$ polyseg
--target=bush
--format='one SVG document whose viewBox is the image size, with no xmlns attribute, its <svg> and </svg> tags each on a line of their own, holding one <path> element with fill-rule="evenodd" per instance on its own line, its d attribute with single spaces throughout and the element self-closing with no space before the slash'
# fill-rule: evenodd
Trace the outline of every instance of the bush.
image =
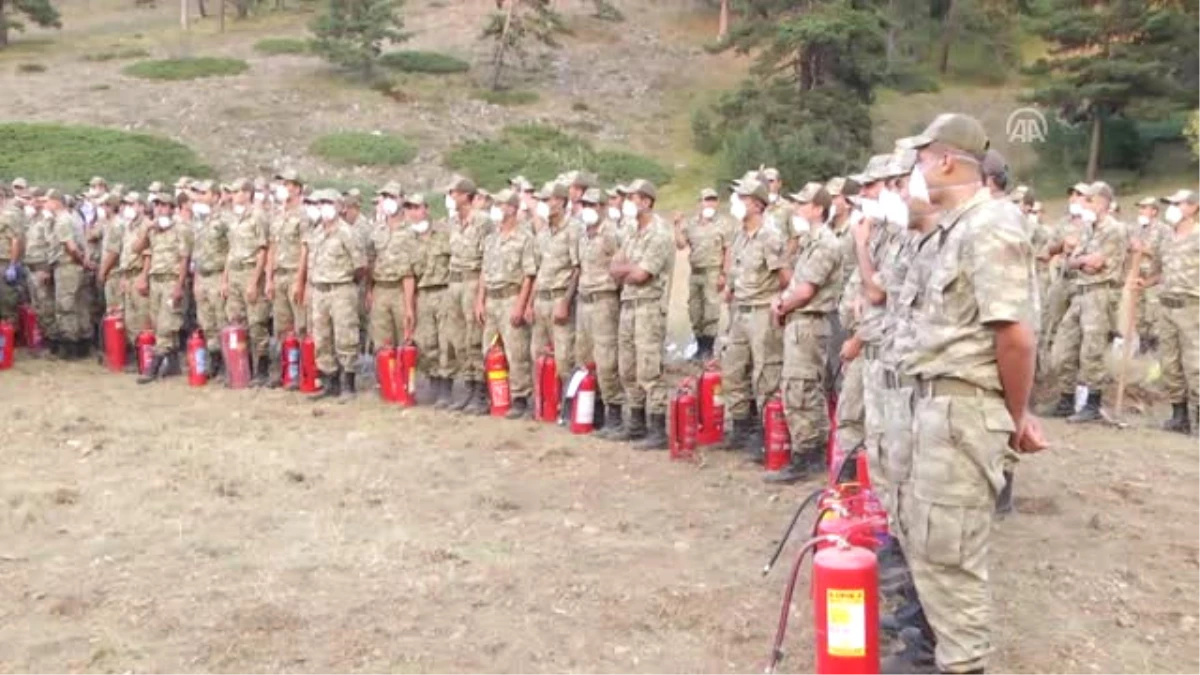
<svg viewBox="0 0 1200 675">
<path fill-rule="evenodd" d="M 82 57 L 82 61 L 97 62 L 106 62 L 115 60 L 119 60 L 148 57 L 150 54 L 147 50 L 135 47 L 124 48 L 101 52 L 87 54 Z"/>
<path fill-rule="evenodd" d="M 1086 169 L 1090 145 L 1091 123 L 1086 121 L 1076 125 L 1069 125 L 1050 118 L 1045 141 L 1035 145 L 1039 160 L 1038 169 L 1039 173 L 1074 175 L 1081 174 Z M 1143 138 L 1137 123 L 1125 118 L 1115 117 L 1105 120 L 1102 126 L 1102 142 L 1098 169 L 1103 170 L 1123 170 L 1141 172 L 1152 155 L 1154 147 L 1153 141 Z"/>
<path fill-rule="evenodd" d="M 671 172 L 650 158 L 622 151 L 595 150 L 587 141 L 550 127 L 538 125 L 509 126 L 496 139 L 466 143 L 453 149 L 446 155 L 445 162 L 448 167 L 471 177 L 479 185 L 500 188 L 513 176 L 521 173 L 537 185 L 552 179 L 566 169 L 586 169 L 596 173 L 600 182 L 610 184 L 644 177 L 660 185 L 670 182 Z"/>
<path fill-rule="evenodd" d="M 42 73 L 47 71 L 47 66 L 40 63 L 19 63 L 16 69 L 18 73 L 28 74 L 37 73 Z"/>
<path fill-rule="evenodd" d="M 397 166 L 410 162 L 417 154 L 416 148 L 403 138 L 389 135 L 357 132 L 340 132 L 323 136 L 315 140 L 310 146 L 309 151 L 333 163 L 352 166 Z"/>
<path fill-rule="evenodd" d="M 694 149 L 705 155 L 713 155 L 721 149 L 721 141 L 717 135 L 714 122 L 713 116 L 710 110 L 706 108 L 697 108 L 691 113 L 691 127 Z"/>
<path fill-rule="evenodd" d="M 422 51 L 398 51 L 385 54 L 380 58 L 381 65 L 396 70 L 413 73 L 442 74 L 460 73 L 468 71 L 471 66 L 467 62 L 452 56 L 438 52 Z"/>
<path fill-rule="evenodd" d="M 902 93 L 932 93 L 940 90 L 940 86 L 936 77 L 924 69 L 912 66 L 905 67 L 901 65 L 896 67 L 884 74 L 881 85 Z"/>
<path fill-rule="evenodd" d="M 184 58 L 140 61 L 124 68 L 123 73 L 129 76 L 147 79 L 170 81 L 189 80 L 207 77 L 238 75 L 248 70 L 249 66 L 244 60 L 209 57 L 198 57 L 196 58 Z"/>
<path fill-rule="evenodd" d="M 262 54 L 269 55 L 298 54 L 307 54 L 309 51 L 309 45 L 306 40 L 297 38 L 266 38 L 255 43 L 254 50 Z"/>
<path fill-rule="evenodd" d="M 0 144 L 5 150 L 0 156 L 0 178 L 6 181 L 20 175 L 37 184 L 75 190 L 95 175 L 105 176 L 111 184 L 119 182 L 131 185 L 145 185 L 155 180 L 173 179 L 178 176 L 209 177 L 213 171 L 201 163 L 193 151 L 182 144 L 160 137 L 92 127 L 51 124 L 0 123 Z"/>
<path fill-rule="evenodd" d="M 495 105 L 508 106 L 518 106 L 536 103 L 540 98 L 539 93 L 529 90 L 507 89 L 497 91 L 489 90 L 479 90 L 474 93 L 473 97 Z"/>
</svg>

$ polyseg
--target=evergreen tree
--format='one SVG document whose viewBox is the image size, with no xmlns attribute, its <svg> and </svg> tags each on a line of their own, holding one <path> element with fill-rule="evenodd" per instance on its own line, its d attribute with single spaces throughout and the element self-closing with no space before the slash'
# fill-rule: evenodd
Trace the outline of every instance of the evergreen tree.
<svg viewBox="0 0 1200 675">
<path fill-rule="evenodd" d="M 401 43 L 412 36 L 403 31 L 404 23 L 400 11 L 404 0 L 331 0 L 326 12 L 313 20 L 309 27 L 314 36 L 311 42 L 312 49 L 331 63 L 366 77 L 371 76 L 385 45 Z"/>
<path fill-rule="evenodd" d="M 26 26 L 20 17 L 32 22 L 38 26 L 58 28 L 62 27 L 60 14 L 48 0 L 0 0 L 0 49 L 8 45 L 10 30 L 23 31 Z"/>
<path fill-rule="evenodd" d="M 495 44 L 493 55 L 493 73 L 491 87 L 494 91 L 500 89 L 501 81 L 505 67 L 509 65 L 508 57 L 513 54 L 521 58 L 526 57 L 528 44 L 533 41 L 550 48 L 559 48 L 557 36 L 570 33 L 561 14 L 554 10 L 550 0 L 497 0 L 497 6 L 502 10 L 489 16 L 481 35 L 483 40 L 492 40 Z M 597 12 L 602 10 L 597 4 Z"/>
</svg>

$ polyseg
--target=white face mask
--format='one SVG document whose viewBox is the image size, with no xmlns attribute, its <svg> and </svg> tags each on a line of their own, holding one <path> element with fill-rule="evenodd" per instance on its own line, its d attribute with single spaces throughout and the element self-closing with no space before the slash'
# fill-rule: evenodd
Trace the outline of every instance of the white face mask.
<svg viewBox="0 0 1200 675">
<path fill-rule="evenodd" d="M 863 220 L 863 215 L 861 211 L 855 210 L 850 213 L 850 214 L 848 219 L 851 225 L 856 225 Z"/>
<path fill-rule="evenodd" d="M 429 223 L 426 219 L 418 222 L 411 224 L 411 229 L 415 232 L 419 234 L 424 234 L 429 228 Z"/>
<path fill-rule="evenodd" d="M 382 200 L 382 208 L 384 213 L 389 216 L 395 215 L 399 210 L 399 202 L 394 198 L 388 197 Z"/>
<path fill-rule="evenodd" d="M 744 219 L 746 215 L 746 207 L 744 202 L 735 194 L 730 204 L 730 214 L 736 219 L 740 221 Z"/>
<path fill-rule="evenodd" d="M 550 205 L 546 202 L 538 201 L 535 207 L 535 215 L 537 218 L 545 220 L 550 217 Z"/>
<path fill-rule="evenodd" d="M 172 222 L 170 216 L 159 216 L 156 221 L 159 228 L 162 229 L 166 229 L 170 227 Z"/>
<path fill-rule="evenodd" d="M 874 220 L 882 220 L 884 217 L 884 210 L 878 201 L 874 199 L 864 198 L 861 202 L 860 209 L 865 217 Z"/>
<path fill-rule="evenodd" d="M 1081 212 L 1080 216 L 1084 223 L 1090 224 L 1097 222 L 1097 216 L 1096 212 L 1090 209 L 1085 208 Z"/>
<path fill-rule="evenodd" d="M 211 208 L 209 204 L 201 202 L 195 202 L 192 208 L 194 214 L 201 217 L 208 216 L 211 212 Z"/>
<path fill-rule="evenodd" d="M 1040 215 L 1035 213 L 1036 214 L 1031 214 L 1029 217 L 1031 222 L 1035 224 L 1040 224 Z"/>
<path fill-rule="evenodd" d="M 286 201 L 289 196 L 289 192 L 285 186 L 277 186 L 274 190 L 274 195 L 276 200 L 281 203 Z"/>
<path fill-rule="evenodd" d="M 838 212 L 836 204 L 832 204 L 829 209 L 828 213 L 828 217 L 826 221 L 828 223 L 833 221 Z"/>
<path fill-rule="evenodd" d="M 305 211 L 306 215 L 310 221 L 315 222 L 320 219 L 320 210 L 318 206 L 310 204 L 305 206 Z"/>
<path fill-rule="evenodd" d="M 497 206 L 493 206 L 489 211 L 489 219 L 494 223 L 498 223 L 502 222 L 504 214 L 502 209 Z"/>
<path fill-rule="evenodd" d="M 769 203 L 773 204 L 777 202 L 778 202 L 779 196 L 777 193 L 773 193 L 769 194 L 768 199 Z"/>
<path fill-rule="evenodd" d="M 97 219 L 103 219 L 107 218 L 108 214 L 106 207 L 97 207 Z"/>
<path fill-rule="evenodd" d="M 175 187 L 174 192 L 175 197 L 177 197 L 184 191 L 180 188 L 176 188 Z"/>
<path fill-rule="evenodd" d="M 619 221 L 621 217 L 621 211 L 619 208 L 610 206 L 607 210 L 608 218 L 613 221 Z"/>
<path fill-rule="evenodd" d="M 263 192 L 255 192 L 253 198 L 255 203 L 263 203 L 266 198 L 266 194 Z"/>
<path fill-rule="evenodd" d="M 244 214 L 246 210 L 246 206 L 242 204 L 238 204 L 233 206 L 233 212 L 239 216 Z"/>
<path fill-rule="evenodd" d="M 596 224 L 600 218 L 596 208 L 586 207 L 581 210 L 580 216 L 583 223 L 588 226 Z"/>
<path fill-rule="evenodd" d="M 454 213 L 457 209 L 457 204 L 455 200 L 451 196 L 447 194 L 444 198 L 444 204 L 446 209 L 448 213 Z"/>
<path fill-rule="evenodd" d="M 324 204 L 320 206 L 320 214 L 321 218 L 327 221 L 331 221 L 337 217 L 337 210 L 335 206 L 331 204 Z"/>
<path fill-rule="evenodd" d="M 638 206 L 631 200 L 625 200 L 622 205 L 622 216 L 629 218 L 636 218 L 638 214 Z"/>
<path fill-rule="evenodd" d="M 41 212 L 42 217 L 46 219 L 49 219 L 53 217 L 53 213 L 48 209 L 42 209 Z"/>
<path fill-rule="evenodd" d="M 1139 225 L 1144 227 L 1150 223 L 1150 217 L 1143 215 L 1139 215 L 1137 219 Z"/>
<path fill-rule="evenodd" d="M 715 216 L 716 210 L 715 208 L 706 206 L 702 209 L 701 213 L 703 218 L 707 219 L 711 219 Z"/>
<path fill-rule="evenodd" d="M 37 214 L 37 210 L 34 206 L 28 205 L 24 207 L 24 212 L 27 218 L 33 218 Z"/>
<path fill-rule="evenodd" d="M 811 226 L 808 220 L 802 216 L 794 213 L 791 218 L 793 230 L 798 233 L 806 233 L 811 230 Z"/>
<path fill-rule="evenodd" d="M 1178 224 L 1183 219 L 1183 215 L 1182 211 L 1178 205 L 1172 204 L 1166 210 L 1164 215 L 1165 219 L 1169 224 L 1174 225 Z"/>
<path fill-rule="evenodd" d="M 133 220 L 136 216 L 137 212 L 135 208 L 131 206 L 127 206 L 122 209 L 121 214 L 125 219 L 129 220 Z"/>
<path fill-rule="evenodd" d="M 910 175 L 908 186 L 908 192 L 911 199 L 917 201 L 931 204 L 929 191 L 927 182 L 923 173 L 918 165 L 914 167 Z"/>
<path fill-rule="evenodd" d="M 1078 217 L 1082 215 L 1083 207 L 1077 203 L 1073 202 L 1068 205 L 1068 211 L 1071 216 Z"/>
</svg>

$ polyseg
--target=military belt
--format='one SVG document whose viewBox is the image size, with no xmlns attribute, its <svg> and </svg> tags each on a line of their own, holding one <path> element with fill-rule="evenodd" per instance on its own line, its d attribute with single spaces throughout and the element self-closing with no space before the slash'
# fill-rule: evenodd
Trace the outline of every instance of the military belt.
<svg viewBox="0 0 1200 675">
<path fill-rule="evenodd" d="M 636 307 L 641 305 L 654 303 L 655 304 L 661 304 L 662 300 L 661 297 L 653 297 L 651 298 L 622 298 L 620 302 L 623 305 Z"/>
<path fill-rule="evenodd" d="M 617 291 L 613 290 L 603 290 L 586 293 L 579 293 L 578 296 L 580 302 L 587 304 L 606 298 L 617 296 Z"/>
<path fill-rule="evenodd" d="M 537 298 L 543 300 L 551 300 L 563 297 L 566 293 L 566 289 L 551 289 L 549 290 L 541 290 L 536 293 Z"/>
<path fill-rule="evenodd" d="M 1169 309 L 1180 309 L 1190 305 L 1200 303 L 1200 298 L 1189 296 L 1176 296 L 1172 297 L 1160 297 L 1159 300 L 1162 306 Z"/>
<path fill-rule="evenodd" d="M 913 386 L 919 398 L 927 398 L 947 396 L 968 397 L 1002 398 L 1001 392 L 984 388 L 961 379 L 942 377 L 926 379 L 917 378 Z"/>
<path fill-rule="evenodd" d="M 218 270 L 197 270 L 197 274 L 202 277 L 207 277 L 214 276 L 222 274 L 223 270 L 216 269 Z"/>
<path fill-rule="evenodd" d="M 326 292 L 339 287 L 353 285 L 353 281 L 347 281 L 343 282 L 332 283 L 316 282 L 312 282 L 312 286 L 319 291 Z"/>
<path fill-rule="evenodd" d="M 51 265 L 47 263 L 26 263 L 26 267 L 31 271 L 35 272 L 46 271 L 50 270 Z"/>
<path fill-rule="evenodd" d="M 446 284 L 433 284 L 425 286 L 418 286 L 418 291 L 437 291 L 442 290 L 447 288 L 449 286 Z"/>
<path fill-rule="evenodd" d="M 388 288 L 396 288 L 401 286 L 403 282 L 402 278 L 401 280 L 373 280 L 373 286 Z"/>
<path fill-rule="evenodd" d="M 479 270 L 467 270 L 465 271 L 450 271 L 448 276 L 451 283 L 477 279 L 480 273 Z"/>
<path fill-rule="evenodd" d="M 520 292 L 520 285 L 508 285 L 497 288 L 490 288 L 485 290 L 485 296 L 489 299 L 502 299 L 510 297 Z"/>
<path fill-rule="evenodd" d="M 768 310 L 771 305 L 765 304 L 760 304 L 756 305 L 748 304 L 738 304 L 733 307 L 732 311 L 740 314 L 752 313 L 759 310 Z"/>
<path fill-rule="evenodd" d="M 917 382 L 916 378 L 902 374 L 893 369 L 885 369 L 883 375 L 884 385 L 886 389 L 899 389 L 907 387 L 913 387 Z"/>
</svg>

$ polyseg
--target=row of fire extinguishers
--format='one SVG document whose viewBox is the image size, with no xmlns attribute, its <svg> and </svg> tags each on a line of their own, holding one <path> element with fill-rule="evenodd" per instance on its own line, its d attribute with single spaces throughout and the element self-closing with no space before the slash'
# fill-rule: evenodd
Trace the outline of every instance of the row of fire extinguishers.
<svg viewBox="0 0 1200 675">
<path fill-rule="evenodd" d="M 39 350 L 43 347 L 43 337 L 37 322 L 37 315 L 29 305 L 22 304 L 17 307 L 17 314 L 15 323 L 7 320 L 0 320 L 0 370 L 10 369 L 13 365 L 15 358 L 15 351 L 17 347 L 22 347 Z"/>
</svg>

